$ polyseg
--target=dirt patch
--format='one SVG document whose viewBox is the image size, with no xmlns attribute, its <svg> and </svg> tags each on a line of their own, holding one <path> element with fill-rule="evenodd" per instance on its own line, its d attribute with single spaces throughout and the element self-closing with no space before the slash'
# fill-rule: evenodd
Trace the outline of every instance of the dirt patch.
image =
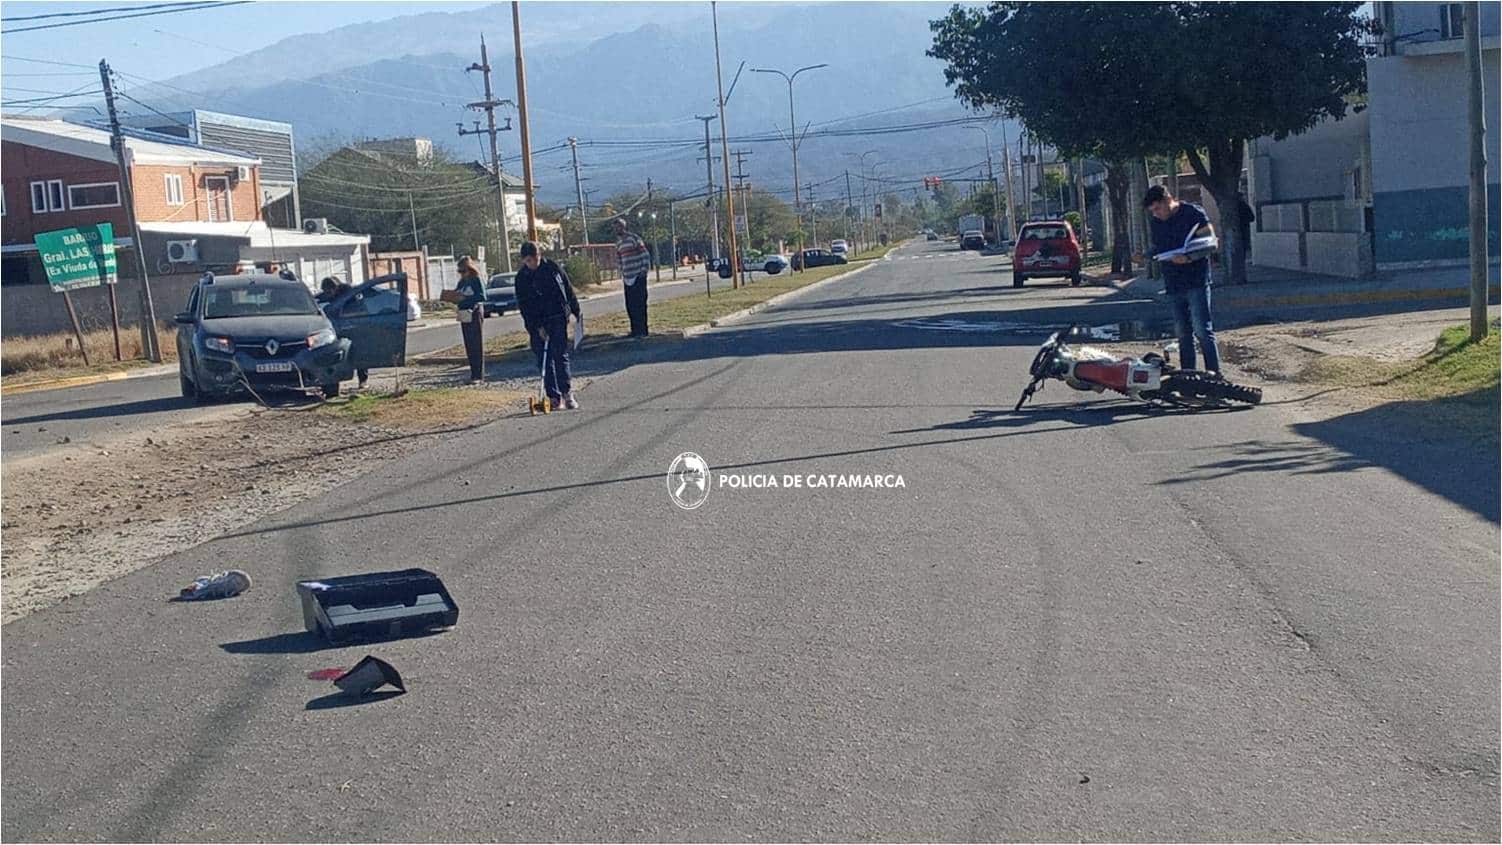
<svg viewBox="0 0 1502 845">
<path fill-rule="evenodd" d="M 3 586 L 0 621 L 7 622 L 50 606 L 174 553 L 288 508 L 429 445 L 457 427 L 479 425 L 505 415 L 524 412 L 525 383 L 516 379 L 472 387 L 454 387 L 465 373 L 425 368 L 423 373 L 406 372 L 407 394 L 397 399 L 380 397 L 395 386 L 390 377 L 372 379 L 370 396 L 344 401 L 343 408 L 367 408 L 362 416 L 311 403 L 269 410 L 255 405 L 228 406 L 208 416 L 96 445 L 60 445 L 56 451 L 5 463 L 0 523 L 5 538 L 0 563 Z M 358 451 L 340 447 L 358 442 Z"/>
</svg>

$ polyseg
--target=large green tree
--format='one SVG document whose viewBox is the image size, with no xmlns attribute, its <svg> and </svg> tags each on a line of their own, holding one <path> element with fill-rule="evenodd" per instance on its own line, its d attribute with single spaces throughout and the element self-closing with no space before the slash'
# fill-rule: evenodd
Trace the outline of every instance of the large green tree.
<svg viewBox="0 0 1502 845">
<path fill-rule="evenodd" d="M 372 251 L 417 249 L 425 245 L 435 253 L 451 249 L 466 255 L 482 244 L 490 255 L 500 245 L 495 225 L 496 207 L 494 183 L 486 173 L 450 159 L 437 150 L 430 159 L 362 151 L 331 137 L 310 143 L 299 165 L 299 188 L 303 217 L 325 218 L 341 231 L 370 235 Z"/>
<path fill-rule="evenodd" d="M 1372 28 L 1358 3 L 1084 3 L 1052 4 L 1004 2 L 981 9 L 958 7 L 932 24 L 935 40 L 929 54 L 946 62 L 946 78 L 958 98 L 977 109 L 993 110 L 1022 120 L 1028 130 L 1070 158 L 1081 156 L 1105 160 L 1112 169 L 1107 185 L 1118 225 L 1126 220 L 1126 167 L 1145 156 L 1183 152 L 1220 210 L 1233 282 L 1244 281 L 1245 245 L 1237 235 L 1242 221 L 1240 179 L 1246 140 L 1266 135 L 1281 137 L 1306 130 L 1325 117 L 1341 117 L 1365 87 L 1363 39 Z"/>
</svg>

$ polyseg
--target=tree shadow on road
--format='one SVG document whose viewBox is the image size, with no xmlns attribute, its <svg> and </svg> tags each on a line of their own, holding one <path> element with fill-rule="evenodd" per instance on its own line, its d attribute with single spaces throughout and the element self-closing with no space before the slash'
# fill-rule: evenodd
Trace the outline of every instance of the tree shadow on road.
<svg viewBox="0 0 1502 845">
<path fill-rule="evenodd" d="M 1344 473 L 1367 468 L 1382 468 L 1495 523 L 1499 521 L 1499 480 L 1498 422 L 1497 389 L 1487 388 L 1461 396 L 1425 401 L 1397 401 L 1327 419 L 1291 425 L 1291 431 L 1306 438 L 1283 441 L 1254 441 L 1234 446 L 1231 457 L 1202 463 L 1180 476 L 1164 480 L 1162 484 L 1189 484 L 1247 473 L 1273 473 L 1299 475 Z"/>
<path fill-rule="evenodd" d="M 1019 428 L 1047 421 L 1071 422 L 1075 427 L 1088 427 L 1190 414 L 1203 415 L 1241 412 L 1249 408 L 1233 407 L 1196 409 L 1156 405 L 1125 399 L 1104 399 L 1066 404 L 1047 404 L 1027 405 L 1016 411 L 1009 408 L 974 410 L 970 418 L 922 428 L 895 431 L 891 434 L 904 434 L 935 431 L 962 431 L 998 428 Z"/>
</svg>

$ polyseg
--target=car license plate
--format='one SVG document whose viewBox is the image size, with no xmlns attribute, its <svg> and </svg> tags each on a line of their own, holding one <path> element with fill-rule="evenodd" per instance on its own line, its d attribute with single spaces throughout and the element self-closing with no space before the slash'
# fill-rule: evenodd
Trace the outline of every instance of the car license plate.
<svg viewBox="0 0 1502 845">
<path fill-rule="evenodd" d="M 256 373 L 291 372 L 294 368 L 292 362 L 286 361 L 277 361 L 273 362 L 258 363 L 255 367 Z"/>
</svg>

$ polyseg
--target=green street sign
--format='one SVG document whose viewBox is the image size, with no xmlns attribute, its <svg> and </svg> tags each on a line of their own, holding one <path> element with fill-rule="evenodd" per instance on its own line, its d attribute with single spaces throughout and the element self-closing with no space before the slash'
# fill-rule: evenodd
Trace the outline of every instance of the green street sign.
<svg viewBox="0 0 1502 845">
<path fill-rule="evenodd" d="M 57 292 L 117 283 L 117 268 L 112 223 L 101 223 L 91 227 L 78 227 L 36 234 L 35 242 L 51 287 Z"/>
</svg>

